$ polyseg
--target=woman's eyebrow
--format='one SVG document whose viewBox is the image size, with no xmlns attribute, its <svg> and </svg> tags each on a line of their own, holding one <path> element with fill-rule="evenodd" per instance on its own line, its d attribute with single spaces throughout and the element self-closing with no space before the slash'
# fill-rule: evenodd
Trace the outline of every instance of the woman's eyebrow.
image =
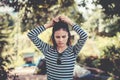
<svg viewBox="0 0 120 80">
<path fill-rule="evenodd" d="M 56 36 L 54 37 L 60 38 L 60 36 Z"/>
<path fill-rule="evenodd" d="M 61 36 L 64 37 L 66 37 L 66 35 Z"/>
</svg>

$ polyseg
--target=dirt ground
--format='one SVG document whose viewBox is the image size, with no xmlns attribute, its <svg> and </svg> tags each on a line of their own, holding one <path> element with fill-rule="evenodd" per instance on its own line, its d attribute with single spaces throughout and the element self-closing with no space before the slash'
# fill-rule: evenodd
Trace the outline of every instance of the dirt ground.
<svg viewBox="0 0 120 80">
<path fill-rule="evenodd" d="M 13 70 L 10 71 L 9 74 L 8 80 L 47 80 L 47 75 L 38 75 L 34 74 L 35 70 L 35 67 L 21 67 L 17 68 Z"/>
</svg>

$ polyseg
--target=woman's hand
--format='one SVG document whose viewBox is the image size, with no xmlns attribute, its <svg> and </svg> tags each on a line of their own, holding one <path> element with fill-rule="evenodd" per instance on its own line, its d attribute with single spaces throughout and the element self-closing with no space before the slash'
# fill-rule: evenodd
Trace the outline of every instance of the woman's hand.
<svg viewBox="0 0 120 80">
<path fill-rule="evenodd" d="M 54 18 L 49 22 L 44 25 L 44 26 L 46 29 L 52 27 L 53 27 L 53 26 L 55 23 L 60 21 L 60 20 L 72 26 L 75 24 L 71 19 L 64 15 L 60 15 L 58 16 L 57 16 Z"/>
<path fill-rule="evenodd" d="M 45 24 L 44 25 L 44 26 L 46 29 L 52 27 L 54 25 L 54 21 L 52 19 L 51 21 Z"/>
<path fill-rule="evenodd" d="M 59 18 L 61 21 L 65 22 L 70 25 L 73 26 L 75 23 L 68 17 L 64 15 L 60 15 Z"/>
<path fill-rule="evenodd" d="M 54 18 L 49 22 L 45 24 L 44 25 L 44 26 L 46 29 L 52 27 L 53 27 L 54 24 L 59 21 L 59 16 L 58 16 Z"/>
</svg>

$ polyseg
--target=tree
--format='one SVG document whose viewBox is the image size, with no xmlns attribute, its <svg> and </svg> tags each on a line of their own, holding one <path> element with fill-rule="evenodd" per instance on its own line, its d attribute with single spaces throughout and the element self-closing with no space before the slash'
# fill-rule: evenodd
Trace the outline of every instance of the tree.
<svg viewBox="0 0 120 80">
<path fill-rule="evenodd" d="M 10 63 L 10 60 L 7 58 L 10 58 L 10 56 L 4 56 L 3 58 L 3 54 L 2 54 L 5 49 L 4 50 L 5 46 L 9 45 L 9 44 L 8 40 L 7 40 L 9 36 L 9 32 L 13 27 L 12 28 L 13 24 L 13 21 L 10 15 L 8 14 L 0 14 L 0 79 L 6 80 L 7 78 L 7 70 L 4 68 L 8 65 L 5 64 Z"/>
<path fill-rule="evenodd" d="M 92 31 L 89 33 L 99 34 L 97 35 L 104 36 L 108 36 L 110 37 L 115 36 L 117 32 L 120 32 L 120 23 L 119 25 L 120 21 L 120 15 L 119 11 L 120 13 L 119 7 L 120 7 L 118 3 L 120 3 L 120 0 L 89 0 L 91 1 L 87 0 L 80 0 L 82 1 L 77 4 L 81 7 L 84 7 L 88 13 L 90 12 L 92 13 L 87 15 L 89 16 L 87 19 L 84 25 L 88 26 L 90 26 L 86 28 L 90 30 L 88 31 Z M 89 6 L 90 5 L 92 6 Z"/>
<path fill-rule="evenodd" d="M 120 4 L 119 6 L 120 0 L 98 0 L 97 3 L 101 5 L 104 10 L 104 14 L 105 12 L 109 17 L 113 17 L 114 15 L 119 16 L 120 16 L 120 9 L 119 11 L 120 7 Z"/>
<path fill-rule="evenodd" d="M 44 24 L 45 22 L 50 20 L 50 19 L 58 14 L 63 13 L 66 15 L 67 15 L 73 18 L 73 14 L 75 16 L 74 19 L 76 19 L 77 21 L 77 19 L 82 17 L 81 15 L 76 9 L 75 1 L 73 0 L 3 0 L 1 1 L 3 5 L 9 5 L 7 6 L 12 7 L 14 8 L 14 12 L 19 12 L 19 16 L 20 18 L 18 19 L 21 19 L 21 31 L 23 32 L 34 27 L 32 26 L 35 24 Z"/>
</svg>

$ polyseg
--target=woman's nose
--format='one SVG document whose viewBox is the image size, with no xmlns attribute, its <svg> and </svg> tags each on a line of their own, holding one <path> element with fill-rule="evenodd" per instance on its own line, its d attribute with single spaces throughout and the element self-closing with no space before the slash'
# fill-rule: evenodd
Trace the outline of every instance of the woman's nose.
<svg viewBox="0 0 120 80">
<path fill-rule="evenodd" d="M 60 37 L 59 41 L 63 41 L 62 37 L 61 39 Z"/>
</svg>

